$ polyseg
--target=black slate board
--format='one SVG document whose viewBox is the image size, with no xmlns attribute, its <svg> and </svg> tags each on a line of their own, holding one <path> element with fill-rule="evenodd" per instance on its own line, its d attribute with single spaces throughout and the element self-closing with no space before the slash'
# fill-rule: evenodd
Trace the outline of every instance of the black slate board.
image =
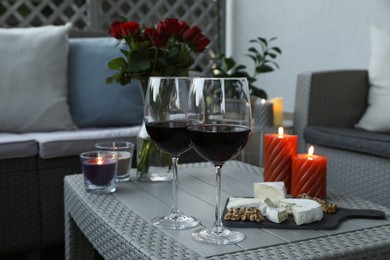
<svg viewBox="0 0 390 260">
<path fill-rule="evenodd" d="M 366 209 L 357 209 L 339 208 L 336 213 L 330 214 L 325 214 L 322 220 L 317 222 L 299 225 L 296 225 L 291 215 L 289 218 L 283 222 L 278 224 L 270 221 L 266 219 L 260 222 L 242 221 L 227 221 L 223 219 L 223 216 L 226 214 L 227 210 L 226 206 L 229 200 L 228 198 L 225 206 L 222 217 L 222 221 L 225 227 L 241 228 L 262 228 L 285 229 L 307 229 L 326 230 L 335 229 L 339 226 L 342 221 L 353 218 L 374 219 L 386 219 L 384 212 L 378 210 Z"/>
</svg>

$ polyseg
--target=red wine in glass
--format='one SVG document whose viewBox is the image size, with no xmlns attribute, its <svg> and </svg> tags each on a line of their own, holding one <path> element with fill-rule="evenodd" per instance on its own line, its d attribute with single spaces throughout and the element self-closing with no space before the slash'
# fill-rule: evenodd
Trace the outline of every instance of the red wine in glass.
<svg viewBox="0 0 390 260">
<path fill-rule="evenodd" d="M 193 217 L 185 215 L 179 210 L 177 201 L 178 187 L 178 161 L 180 155 L 190 149 L 191 143 L 186 131 L 188 119 L 187 113 L 188 103 L 188 91 L 193 79 L 186 77 L 149 77 L 148 86 L 145 101 L 145 110 L 144 119 L 146 129 L 152 141 L 162 150 L 171 155 L 173 176 L 172 187 L 172 204 L 170 214 L 165 216 L 159 216 L 152 219 L 152 224 L 158 227 L 168 229 L 184 229 L 191 228 L 199 224 L 199 220 Z"/>
<path fill-rule="evenodd" d="M 207 124 L 203 125 L 198 125 L 187 127 L 188 134 L 192 141 L 192 144 L 197 153 L 209 161 L 216 165 L 221 165 L 235 156 L 244 148 L 248 140 L 250 132 L 250 128 L 245 126 L 236 125 L 220 125 Z"/>
<path fill-rule="evenodd" d="M 159 148 L 163 150 L 169 154 L 178 156 L 187 151 L 191 148 L 191 142 L 187 134 L 187 125 L 185 121 L 162 121 L 158 122 L 154 122 L 146 123 L 146 129 L 148 133 L 151 138 Z"/>
<path fill-rule="evenodd" d="M 192 233 L 192 237 L 197 241 L 205 243 L 217 245 L 238 243 L 246 237 L 242 232 L 228 229 L 224 227 L 222 223 L 221 198 L 221 178 L 222 168 L 225 162 L 231 159 L 235 156 L 245 147 L 250 135 L 252 118 L 250 107 L 250 97 L 249 93 L 248 82 L 246 78 L 194 78 L 190 91 L 188 106 L 188 113 L 189 125 L 187 129 L 192 145 L 196 152 L 207 160 L 214 164 L 216 176 L 216 201 L 214 225 L 210 228 L 204 228 L 197 230 Z"/>
</svg>

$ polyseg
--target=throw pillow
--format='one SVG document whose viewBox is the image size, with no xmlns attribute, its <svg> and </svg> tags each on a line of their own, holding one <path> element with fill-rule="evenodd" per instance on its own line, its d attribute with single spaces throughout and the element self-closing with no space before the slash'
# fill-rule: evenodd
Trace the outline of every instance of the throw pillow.
<svg viewBox="0 0 390 260">
<path fill-rule="evenodd" d="M 368 98 L 368 106 L 364 114 L 360 120 L 355 126 L 355 127 L 370 131 L 385 132 L 390 132 L 390 74 L 390 29 L 374 25 L 371 28 L 371 56 L 369 68 L 369 78 L 370 84 Z"/>
<path fill-rule="evenodd" d="M 71 111 L 72 117 L 77 126 L 82 127 L 126 126 L 141 125 L 143 118 L 143 101 L 141 91 L 138 83 L 135 79 L 127 86 L 123 86 L 119 84 L 108 84 L 105 82 L 107 77 L 115 73 L 107 67 L 107 63 L 113 58 L 121 56 L 121 52 L 116 46 L 116 39 L 109 37 L 98 37 L 96 38 L 80 38 L 70 39 L 69 72 L 69 89 L 68 98 Z"/>
<path fill-rule="evenodd" d="M 75 129 L 76 127 L 71 118 L 67 101 L 67 69 L 68 43 L 67 34 L 71 27 L 70 23 L 63 26 L 46 26 L 31 28 L 22 28 L 0 29 L 0 123 L 0 131 L 17 133 L 28 132 L 62 130 Z"/>
</svg>

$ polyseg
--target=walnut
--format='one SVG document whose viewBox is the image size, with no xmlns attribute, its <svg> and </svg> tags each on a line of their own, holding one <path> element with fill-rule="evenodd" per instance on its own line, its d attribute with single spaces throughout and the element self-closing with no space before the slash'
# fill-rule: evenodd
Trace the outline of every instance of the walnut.
<svg viewBox="0 0 390 260">
<path fill-rule="evenodd" d="M 305 199 L 310 199 L 318 202 L 321 206 L 324 213 L 336 213 L 337 209 L 338 209 L 338 205 L 336 204 L 334 204 L 322 199 L 314 197 L 312 197 L 305 193 L 298 195 L 298 198 Z"/>
<path fill-rule="evenodd" d="M 225 220 L 230 221 L 254 221 L 259 222 L 263 220 L 264 218 L 261 213 L 260 209 L 256 208 L 249 208 L 246 207 L 242 208 L 232 208 L 227 211 L 224 217 Z"/>
</svg>

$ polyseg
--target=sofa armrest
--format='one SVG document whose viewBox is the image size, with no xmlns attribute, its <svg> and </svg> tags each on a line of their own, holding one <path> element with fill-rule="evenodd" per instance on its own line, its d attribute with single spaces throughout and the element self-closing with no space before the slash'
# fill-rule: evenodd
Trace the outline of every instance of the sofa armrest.
<svg viewBox="0 0 390 260">
<path fill-rule="evenodd" d="M 324 71 L 303 73 L 298 75 L 295 101 L 294 120 L 294 133 L 299 136 L 298 150 L 301 152 L 305 149 L 305 142 L 303 138 L 303 134 L 304 128 L 308 125 L 312 126 L 345 127 L 353 127 L 359 120 L 363 114 L 367 106 L 367 99 L 369 83 L 367 70 L 336 70 L 334 71 Z"/>
</svg>

